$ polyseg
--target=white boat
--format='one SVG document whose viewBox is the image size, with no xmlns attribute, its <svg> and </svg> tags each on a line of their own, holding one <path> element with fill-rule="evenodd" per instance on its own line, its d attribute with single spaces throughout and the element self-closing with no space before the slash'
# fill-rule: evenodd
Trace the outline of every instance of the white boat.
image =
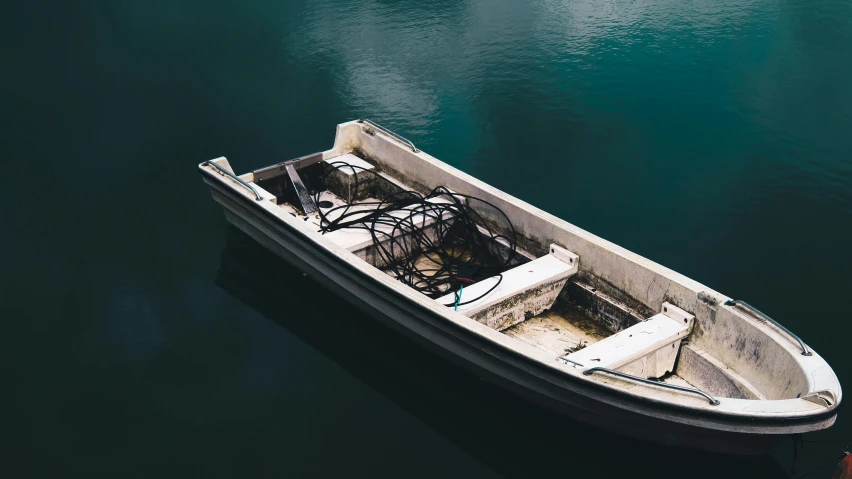
<svg viewBox="0 0 852 479">
<path fill-rule="evenodd" d="M 221 204 L 228 220 L 251 237 L 375 318 L 479 376 L 557 413 L 610 431 L 662 444 L 735 454 L 752 454 L 766 451 L 782 438 L 828 428 L 835 422 L 843 392 L 831 367 L 798 337 L 756 309 L 598 237 L 492 187 L 418 150 L 410 141 L 366 119 L 338 125 L 333 148 L 237 176 L 225 157 L 203 162 L 198 167 L 215 200 Z"/>
</svg>

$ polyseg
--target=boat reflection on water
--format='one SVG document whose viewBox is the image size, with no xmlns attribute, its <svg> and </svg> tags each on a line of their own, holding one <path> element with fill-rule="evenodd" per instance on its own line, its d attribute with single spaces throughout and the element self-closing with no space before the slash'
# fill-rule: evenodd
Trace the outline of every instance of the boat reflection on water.
<svg viewBox="0 0 852 479">
<path fill-rule="evenodd" d="M 343 300 L 330 294 L 315 282 L 234 227 L 229 227 L 227 243 L 222 255 L 215 283 L 234 297 L 281 326 L 337 364 L 353 376 L 501 475 L 513 477 L 526 477 L 549 474 L 572 475 L 579 477 L 620 477 L 645 472 L 658 477 L 788 477 L 779 464 L 769 456 L 746 458 L 716 456 L 644 443 L 594 429 L 575 423 L 518 399 L 441 359 L 356 310 Z"/>
</svg>

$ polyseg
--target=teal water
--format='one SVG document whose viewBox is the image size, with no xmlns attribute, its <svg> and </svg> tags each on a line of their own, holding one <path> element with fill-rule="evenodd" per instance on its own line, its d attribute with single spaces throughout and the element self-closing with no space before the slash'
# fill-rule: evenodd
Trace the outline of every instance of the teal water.
<svg viewBox="0 0 852 479">
<path fill-rule="evenodd" d="M 0 290 L 7 469 L 17 476 L 203 477 L 224 476 L 303 477 L 518 477 L 545 476 L 610 477 L 788 477 L 793 447 L 785 443 L 771 456 L 745 460 L 693 454 L 630 441 L 562 421 L 503 394 L 377 327 L 230 228 L 194 170 L 199 161 L 223 155 L 241 172 L 330 147 L 337 122 L 368 117 L 409 137 L 423 150 L 559 217 L 764 310 L 800 335 L 833 366 L 844 385 L 852 384 L 850 292 L 852 288 L 852 3 L 840 0 L 644 2 L 553 1 L 253 1 L 237 3 L 189 1 L 75 2 L 22 6 L 3 15 L 4 166 Z M 808 444 L 800 453 L 799 472 L 822 464 L 852 445 L 852 425 L 842 413 L 835 427 L 808 439 L 847 442 Z M 240 266 L 250 259 L 265 266 L 255 271 Z"/>
</svg>

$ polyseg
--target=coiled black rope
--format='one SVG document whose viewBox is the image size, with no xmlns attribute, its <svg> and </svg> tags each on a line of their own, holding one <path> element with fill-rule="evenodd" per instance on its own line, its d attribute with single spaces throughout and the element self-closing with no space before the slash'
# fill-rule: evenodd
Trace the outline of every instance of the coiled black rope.
<svg viewBox="0 0 852 479">
<path fill-rule="evenodd" d="M 339 206 L 319 209 L 320 229 L 322 234 L 346 228 L 365 229 L 371 233 L 376 252 L 387 272 L 412 288 L 434 299 L 452 291 L 455 297 L 453 302 L 445 306 L 461 306 L 475 302 L 495 290 L 502 281 L 502 273 L 515 258 L 516 250 L 515 230 L 507 216 L 493 204 L 476 197 L 455 193 L 443 186 L 436 187 L 425 195 L 404 189 L 372 170 L 341 161 L 329 163 L 322 177 L 322 184 L 326 184 L 327 177 L 337 169 L 350 168 L 354 185 L 350 192 L 350 198 L 357 199 L 364 182 L 358 175 L 370 175 L 379 184 L 375 190 L 383 192 L 381 200 L 375 201 L 349 202 Z M 509 235 L 500 233 L 470 205 L 477 203 L 493 208 L 505 221 Z M 485 279 L 497 277 L 494 285 L 481 295 L 459 302 L 461 288 Z M 315 192 L 315 203 L 320 204 L 321 192 Z"/>
</svg>

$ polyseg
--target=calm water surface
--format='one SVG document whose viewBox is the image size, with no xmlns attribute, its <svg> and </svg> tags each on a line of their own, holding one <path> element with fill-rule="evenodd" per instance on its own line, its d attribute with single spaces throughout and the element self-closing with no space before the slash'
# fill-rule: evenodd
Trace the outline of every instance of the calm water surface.
<svg viewBox="0 0 852 479">
<path fill-rule="evenodd" d="M 844 385 L 852 385 L 850 290 L 852 250 L 852 3 L 842 0 L 641 2 L 637 1 L 244 1 L 160 1 L 35 4 L 4 15 L 4 154 L 2 276 L 5 438 L 3 466 L 16 476 L 201 477 L 237 475 L 279 477 L 531 477 L 788 477 L 793 449 L 785 442 L 773 455 L 750 460 L 711 457 L 629 441 L 555 418 L 506 395 L 386 332 L 228 226 L 194 169 L 198 162 L 225 154 L 240 173 L 331 146 L 336 123 L 366 116 L 405 134 L 425 151 L 522 199 L 734 297 L 747 299 L 795 331 L 832 364 Z M 849 442 L 809 444 L 800 454 L 799 471 L 815 467 L 852 445 L 852 425 L 842 413 L 836 427 L 809 439 Z"/>
</svg>

